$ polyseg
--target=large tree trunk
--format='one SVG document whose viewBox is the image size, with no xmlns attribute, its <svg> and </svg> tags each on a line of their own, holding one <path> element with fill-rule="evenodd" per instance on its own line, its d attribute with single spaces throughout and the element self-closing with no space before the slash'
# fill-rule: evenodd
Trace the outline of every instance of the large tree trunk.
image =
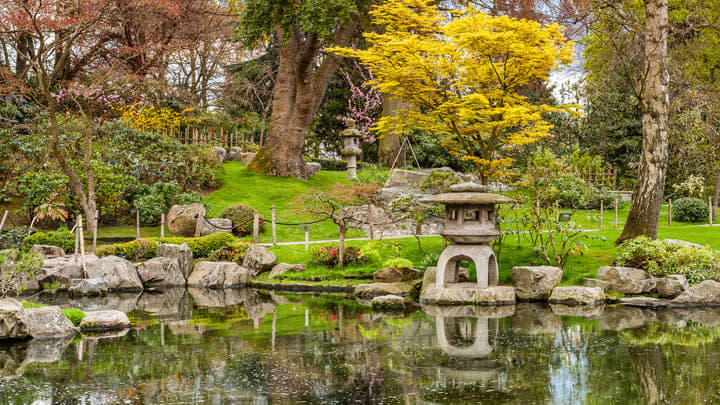
<svg viewBox="0 0 720 405">
<path fill-rule="evenodd" d="M 378 165 L 385 167 L 392 167 L 394 161 L 397 157 L 396 167 L 406 167 L 405 155 L 401 153 L 398 158 L 402 146 L 402 142 L 400 134 L 392 132 L 384 135 L 379 139 L 378 152 Z M 401 103 L 399 99 L 387 94 L 383 94 L 383 101 L 382 116 L 393 116 L 401 107 Z"/>
<path fill-rule="evenodd" d="M 273 92 L 273 105 L 269 125 L 264 144 L 248 167 L 249 171 L 273 176 L 307 178 L 307 170 L 302 157 L 305 136 L 315 114 L 319 108 L 331 78 L 340 65 L 341 57 L 333 54 L 323 55 L 322 63 L 318 66 L 317 61 L 320 51 L 320 41 L 314 33 L 303 33 L 296 30 L 285 40 L 281 29 L 277 28 L 277 33 L 279 44 L 279 64 Z M 335 44 L 339 46 L 347 46 L 357 30 L 355 21 L 351 21 L 338 30 L 335 36 Z"/>
<path fill-rule="evenodd" d="M 668 87 L 669 77 L 666 64 L 667 60 L 668 12 L 667 0 L 645 0 L 646 17 L 645 48 L 646 75 L 643 79 L 643 88 L 641 100 L 643 131 L 643 142 L 637 182 L 634 189 L 629 215 L 622 233 L 616 243 L 643 235 L 656 239 L 664 189 L 668 157 L 668 121 L 669 99 Z"/>
</svg>

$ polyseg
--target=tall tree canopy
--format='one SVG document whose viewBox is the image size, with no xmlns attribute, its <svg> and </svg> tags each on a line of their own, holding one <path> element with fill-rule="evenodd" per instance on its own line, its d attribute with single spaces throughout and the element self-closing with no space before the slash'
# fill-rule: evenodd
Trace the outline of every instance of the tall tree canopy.
<svg viewBox="0 0 720 405">
<path fill-rule="evenodd" d="M 378 121 L 377 130 L 381 133 L 420 130 L 437 134 L 451 153 L 461 155 L 462 159 L 473 162 L 484 182 L 499 175 L 512 164 L 512 159 L 502 156 L 502 148 L 530 143 L 549 134 L 550 124 L 543 119 L 543 113 L 561 110 L 571 111 L 571 106 L 556 107 L 545 104 L 533 104 L 519 93 L 520 88 L 536 81 L 546 81 L 554 68 L 572 61 L 573 43 L 566 40 L 557 24 L 545 25 L 532 21 L 514 19 L 506 16 L 496 17 L 471 9 L 448 22 L 444 13 L 429 0 L 390 0 L 371 11 L 375 23 L 383 26 L 383 32 L 364 34 L 371 46 L 368 50 L 335 49 L 339 54 L 358 57 L 376 75 L 372 83 L 380 92 L 398 97 L 408 107 Z"/>
</svg>

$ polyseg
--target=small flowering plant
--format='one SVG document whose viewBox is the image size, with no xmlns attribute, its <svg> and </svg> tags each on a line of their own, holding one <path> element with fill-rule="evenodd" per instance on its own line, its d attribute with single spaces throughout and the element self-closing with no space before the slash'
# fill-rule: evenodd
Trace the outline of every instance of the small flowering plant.
<svg viewBox="0 0 720 405">
<path fill-rule="evenodd" d="M 214 250 L 208 254 L 208 258 L 210 261 L 223 262 L 235 262 L 241 265 L 245 254 L 251 244 L 247 241 L 238 241 L 226 247 Z"/>
<path fill-rule="evenodd" d="M 324 245 L 313 248 L 311 252 L 312 256 L 311 263 L 324 265 L 330 268 L 335 268 L 338 264 L 339 252 L 338 245 L 334 245 Z M 358 263 L 365 263 L 369 259 L 361 253 L 359 248 L 354 246 L 345 246 L 344 259 L 344 263 L 347 265 Z"/>
</svg>

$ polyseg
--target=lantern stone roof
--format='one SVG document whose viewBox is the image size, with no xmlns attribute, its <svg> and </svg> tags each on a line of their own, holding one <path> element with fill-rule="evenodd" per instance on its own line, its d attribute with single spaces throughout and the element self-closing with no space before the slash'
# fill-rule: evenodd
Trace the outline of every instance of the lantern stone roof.
<svg viewBox="0 0 720 405">
<path fill-rule="evenodd" d="M 361 132 L 357 129 L 355 128 L 355 124 L 354 120 L 350 119 L 347 121 L 348 127 L 339 134 L 343 137 L 360 137 L 362 136 Z"/>
<path fill-rule="evenodd" d="M 518 202 L 511 198 L 501 194 L 487 193 L 488 187 L 475 183 L 462 183 L 450 186 L 448 193 L 435 195 L 424 200 L 425 202 L 445 204 L 480 205 L 493 204 L 510 204 Z"/>
</svg>

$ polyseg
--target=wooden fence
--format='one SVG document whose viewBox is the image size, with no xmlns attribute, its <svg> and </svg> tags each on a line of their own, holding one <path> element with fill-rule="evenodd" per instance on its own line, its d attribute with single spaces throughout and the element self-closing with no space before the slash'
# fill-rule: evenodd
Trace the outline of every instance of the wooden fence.
<svg viewBox="0 0 720 405">
<path fill-rule="evenodd" d="M 599 188 L 607 188 L 611 190 L 616 190 L 617 170 L 616 168 L 609 167 L 605 167 L 598 169 L 593 169 L 587 168 L 583 170 L 562 169 L 556 170 L 544 168 L 533 168 L 532 175 L 539 179 L 551 177 L 556 177 L 561 174 L 568 173 L 574 173 L 581 177 L 586 182 Z"/>
<path fill-rule="evenodd" d="M 245 134 L 239 134 L 237 130 L 233 131 L 225 131 L 222 127 L 218 129 L 208 128 L 195 128 L 187 127 L 175 128 L 173 127 L 166 131 L 165 135 L 176 139 L 184 144 L 201 145 L 210 144 L 223 146 L 228 150 L 233 147 L 241 147 L 245 150 L 253 149 L 256 145 L 255 136 L 253 135 L 246 138 Z"/>
</svg>

